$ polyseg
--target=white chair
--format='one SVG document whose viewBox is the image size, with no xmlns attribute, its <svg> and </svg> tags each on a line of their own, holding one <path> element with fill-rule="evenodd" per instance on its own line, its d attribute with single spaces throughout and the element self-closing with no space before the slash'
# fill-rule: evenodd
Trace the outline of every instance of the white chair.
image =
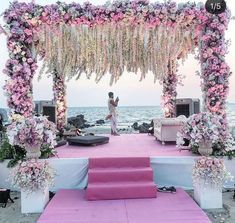
<svg viewBox="0 0 235 223">
<path fill-rule="evenodd" d="M 154 124 L 154 136 L 155 136 L 157 140 L 161 141 L 164 146 L 165 142 L 175 142 L 177 137 L 177 134 L 180 129 L 187 119 L 185 116 L 180 116 L 176 118 L 157 118 L 153 120 Z"/>
</svg>

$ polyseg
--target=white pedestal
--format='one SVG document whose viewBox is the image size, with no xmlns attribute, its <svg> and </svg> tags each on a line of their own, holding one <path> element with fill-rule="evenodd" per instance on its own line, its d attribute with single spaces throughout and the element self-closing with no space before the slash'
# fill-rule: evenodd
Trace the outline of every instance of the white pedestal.
<svg viewBox="0 0 235 223">
<path fill-rule="evenodd" d="M 44 192 L 42 191 L 37 191 L 30 194 L 26 192 L 21 190 L 21 213 L 25 213 L 23 214 L 30 213 L 42 213 L 45 207 L 49 200 L 49 191 L 47 187 Z"/>
<path fill-rule="evenodd" d="M 199 205 L 202 209 L 209 209 L 222 208 L 223 203 L 222 202 L 222 191 L 221 191 L 215 187 L 211 187 L 210 185 L 205 185 L 204 182 L 201 182 L 194 186 L 194 198 Z"/>
</svg>

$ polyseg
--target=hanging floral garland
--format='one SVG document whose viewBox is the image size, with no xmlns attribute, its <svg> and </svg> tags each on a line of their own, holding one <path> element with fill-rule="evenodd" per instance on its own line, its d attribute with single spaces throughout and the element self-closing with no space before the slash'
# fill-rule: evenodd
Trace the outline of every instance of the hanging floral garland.
<svg viewBox="0 0 235 223">
<path fill-rule="evenodd" d="M 6 31 L 8 35 L 8 46 L 10 58 L 7 63 L 4 71 L 10 78 L 6 83 L 5 88 L 8 99 L 8 104 L 12 111 L 28 116 L 33 112 L 32 89 L 32 79 L 36 69 L 36 52 L 44 58 L 44 65 L 48 72 L 52 72 L 52 68 L 56 68 L 58 73 L 69 78 L 74 76 L 78 77 L 84 72 L 89 78 L 94 71 L 98 82 L 106 72 L 111 74 L 111 83 L 116 82 L 125 70 L 132 72 L 141 72 L 141 80 L 149 71 L 153 72 L 155 80 L 159 79 L 166 85 L 173 85 L 172 89 L 165 88 L 163 97 L 165 101 L 165 105 L 173 108 L 177 79 L 176 72 L 169 72 L 167 65 L 170 60 L 174 63 L 178 59 L 184 59 L 188 53 L 192 53 L 200 41 L 202 70 L 201 75 L 203 80 L 202 87 L 205 97 L 205 104 L 209 111 L 221 114 L 225 114 L 225 105 L 228 89 L 229 68 L 223 59 L 226 53 L 226 43 L 224 39 L 224 35 L 230 16 L 228 12 L 213 16 L 207 13 L 203 7 L 190 3 L 178 5 L 174 2 L 158 3 L 150 3 L 144 0 L 127 1 L 117 1 L 100 6 L 94 6 L 89 3 L 82 5 L 75 3 L 67 4 L 59 2 L 55 4 L 43 6 L 32 3 L 24 3 L 14 2 L 4 13 L 4 18 L 6 22 Z M 173 115 L 171 108 L 169 116 Z"/>
<path fill-rule="evenodd" d="M 89 28 L 82 26 L 74 27 L 63 25 L 59 25 L 59 31 L 50 30 L 48 26 L 44 26 L 42 30 L 38 35 L 40 40 L 37 46 L 37 52 L 43 52 L 44 58 L 44 68 L 46 68 L 48 73 L 52 73 L 54 68 L 67 77 L 71 78 L 75 76 L 79 78 L 81 73 L 85 73 L 89 79 L 91 74 L 95 73 L 97 82 L 102 78 L 105 73 L 111 73 L 111 83 L 116 82 L 125 70 L 129 72 L 141 72 L 141 80 L 150 71 L 154 74 L 155 80 L 161 80 L 168 72 L 167 64 L 166 60 L 176 61 L 178 57 L 185 58 L 189 52 L 193 52 L 196 46 L 194 36 L 191 32 L 185 34 L 179 26 L 174 32 L 170 29 L 159 27 L 154 29 L 150 29 L 140 25 L 136 27 L 126 26 L 120 26 L 115 29 L 110 24 L 106 25 Z"/>
<path fill-rule="evenodd" d="M 40 20 L 44 25 L 40 26 L 41 31 L 36 34 L 39 41 L 36 48 L 38 52 L 44 55 L 44 66 L 50 74 L 55 66 L 58 72 L 70 78 L 75 76 L 79 78 L 81 73 L 85 73 L 89 79 L 91 74 L 95 73 L 97 82 L 103 77 L 105 73 L 111 73 L 111 78 L 110 83 L 116 82 L 125 70 L 136 73 L 140 71 L 142 80 L 150 70 L 154 75 L 154 80 L 162 80 L 164 76 L 168 74 L 167 65 L 168 60 L 174 61 L 180 58 L 185 59 L 188 53 L 193 53 L 197 45 L 200 31 L 201 21 L 197 22 L 197 16 L 202 13 L 202 9 L 188 3 L 179 7 L 175 3 L 171 2 L 163 4 L 150 4 L 146 1 L 119 1 L 112 4 L 108 4 L 103 7 L 96 7 L 86 3 L 83 7 L 77 4 L 67 5 L 60 3 L 56 5 L 46 6 L 43 10 Z M 77 11 L 81 12 L 81 18 L 77 19 Z M 61 21 L 60 14 L 66 17 Z"/>
</svg>

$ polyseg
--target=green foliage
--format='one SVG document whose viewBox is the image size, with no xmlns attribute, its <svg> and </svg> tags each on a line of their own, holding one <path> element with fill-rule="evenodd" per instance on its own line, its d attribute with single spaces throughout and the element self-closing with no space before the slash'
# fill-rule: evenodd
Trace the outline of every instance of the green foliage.
<svg viewBox="0 0 235 223">
<path fill-rule="evenodd" d="M 213 146 L 213 154 L 211 155 L 218 157 L 226 157 L 230 160 L 232 160 L 235 156 L 235 150 L 227 150 L 223 147 L 221 145 L 223 144 L 218 144 L 217 146 Z M 193 153 L 199 155 L 198 148 L 198 146 L 195 146 L 191 147 L 192 154 Z"/>
<path fill-rule="evenodd" d="M 42 159 L 46 159 L 50 157 L 56 156 L 57 154 L 56 150 L 52 149 L 47 146 L 46 146 L 42 148 L 41 149 L 41 154 L 40 158 Z"/>
<path fill-rule="evenodd" d="M 25 149 L 18 146 L 12 146 L 10 145 L 8 140 L 7 137 L 4 137 L 1 145 L 0 152 L 0 162 L 4 162 L 5 160 L 9 160 L 7 166 L 9 168 L 13 167 L 21 160 L 25 160 L 26 158 L 26 151 Z M 41 157 L 39 158 L 45 159 L 56 155 L 56 151 L 55 150 L 48 147 L 45 147 L 41 149 Z"/>
<path fill-rule="evenodd" d="M 198 150 L 198 146 L 192 146 L 191 149 L 192 153 L 197 154 L 199 154 Z"/>
<path fill-rule="evenodd" d="M 220 145 L 219 142 L 216 147 L 213 147 L 213 155 L 216 156 L 223 156 L 221 157 L 227 156 L 230 161 L 231 159 L 232 161 L 233 157 L 235 157 L 235 150 L 229 149 L 227 151 L 226 147 L 223 147 L 221 143 Z M 235 145 L 234 142 L 234 138 L 231 142 L 232 147 L 233 146 Z"/>
<path fill-rule="evenodd" d="M 231 150 L 225 151 L 226 150 L 222 151 L 213 151 L 213 155 L 216 156 L 223 156 L 221 157 L 227 156 L 229 160 L 230 160 L 234 159 L 232 158 L 235 157 L 235 150 Z"/>
<path fill-rule="evenodd" d="M 12 146 L 10 145 L 8 140 L 7 137 L 4 137 L 1 145 L 0 152 L 0 162 L 2 162 L 6 160 L 9 160 L 7 167 L 14 167 L 17 163 L 20 159 L 21 160 L 25 159 L 26 153 L 26 151 L 22 148 L 18 146 Z"/>
<path fill-rule="evenodd" d="M 9 159 L 13 157 L 13 150 L 12 146 L 8 143 L 8 141 L 4 139 L 1 145 L 0 154 L 0 162 L 2 162 L 6 159 Z"/>
</svg>

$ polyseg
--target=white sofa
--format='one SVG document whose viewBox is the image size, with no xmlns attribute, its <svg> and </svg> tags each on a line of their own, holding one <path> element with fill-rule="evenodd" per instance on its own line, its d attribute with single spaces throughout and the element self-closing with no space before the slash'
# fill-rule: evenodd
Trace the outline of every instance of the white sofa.
<svg viewBox="0 0 235 223">
<path fill-rule="evenodd" d="M 153 120 L 154 124 L 154 135 L 156 138 L 158 140 L 162 142 L 162 144 L 165 144 L 165 142 L 175 142 L 177 137 L 177 133 L 180 129 L 182 125 L 186 122 L 187 118 L 185 116 L 181 116 L 177 118 L 157 118 Z"/>
</svg>

